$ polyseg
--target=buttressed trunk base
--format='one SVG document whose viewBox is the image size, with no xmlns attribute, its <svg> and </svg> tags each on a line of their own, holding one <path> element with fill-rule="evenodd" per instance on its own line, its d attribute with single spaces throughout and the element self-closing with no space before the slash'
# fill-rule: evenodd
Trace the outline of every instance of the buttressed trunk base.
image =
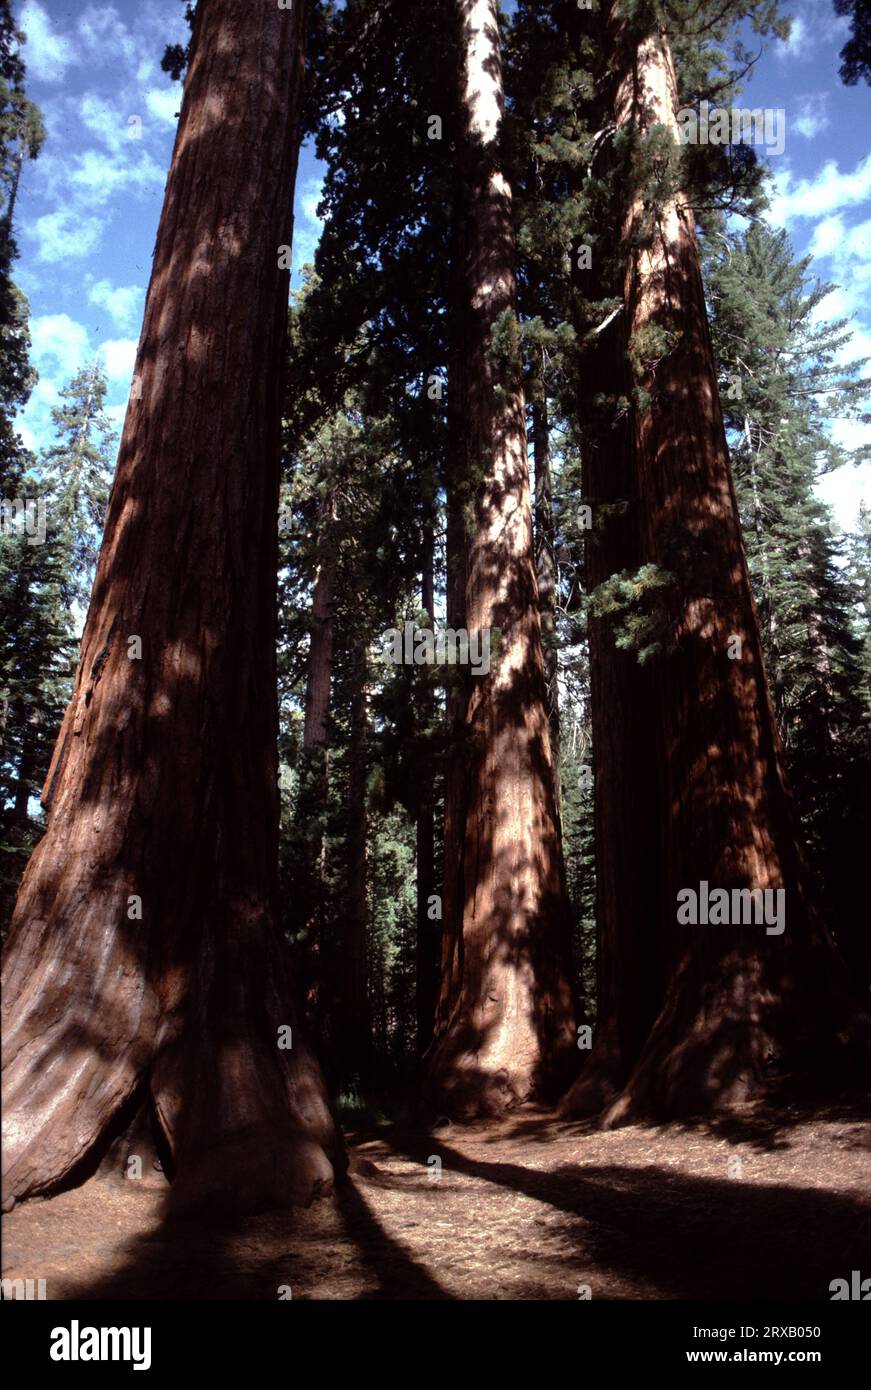
<svg viewBox="0 0 871 1390">
<path fill-rule="evenodd" d="M 664 1118 L 729 1106 L 746 1098 L 762 1079 L 768 1053 L 812 1064 L 840 1053 L 849 1041 L 859 1057 L 868 1049 L 868 1024 L 851 999 L 846 973 L 815 911 L 770 701 L 729 460 L 706 312 L 693 213 L 679 192 L 653 200 L 639 192 L 628 206 L 622 231 L 627 255 L 623 316 L 629 354 L 646 403 L 635 405 L 633 449 L 640 560 L 675 576 L 668 600 L 668 637 L 651 663 L 653 690 L 650 735 L 658 752 L 657 797 L 662 813 L 651 825 L 656 853 L 645 860 L 656 867 L 648 887 L 652 924 L 661 943 L 664 986 L 660 1011 L 619 1099 L 605 1117 L 609 1124 L 647 1113 Z M 677 134 L 678 87 L 667 37 L 656 31 L 640 39 L 621 22 L 619 0 L 610 8 L 617 69 L 615 124 L 643 140 L 654 126 Z M 717 889 L 782 893 L 786 912 L 781 932 L 742 919 L 716 924 L 680 920 L 678 894 L 706 883 Z"/>
<path fill-rule="evenodd" d="M 279 459 L 279 390 L 288 288 L 278 249 L 289 241 L 302 79 L 305 4 L 281 10 L 270 0 L 214 0 L 199 9 L 135 369 L 139 387 L 129 404 L 74 691 L 46 781 L 49 827 L 26 869 L 11 930 L 3 978 L 4 1203 L 57 1188 L 98 1148 L 119 1114 L 146 1082 L 176 1170 L 170 1200 L 175 1207 L 256 1208 L 301 1202 L 329 1189 L 342 1153 L 318 1067 L 297 1031 L 286 950 L 276 928 L 278 805 L 276 734 L 275 628 Z"/>
</svg>

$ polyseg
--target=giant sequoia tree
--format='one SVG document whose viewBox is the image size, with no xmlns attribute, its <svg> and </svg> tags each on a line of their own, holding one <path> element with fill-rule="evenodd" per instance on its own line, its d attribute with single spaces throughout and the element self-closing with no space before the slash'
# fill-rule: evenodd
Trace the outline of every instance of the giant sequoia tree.
<svg viewBox="0 0 871 1390">
<path fill-rule="evenodd" d="M 122 1111 L 149 1096 L 172 1155 L 175 1201 L 245 1204 L 304 1201 L 330 1185 L 340 1151 L 317 1065 L 296 1031 L 285 952 L 276 928 L 277 830 L 275 631 L 280 367 L 286 320 L 287 278 L 281 249 L 289 240 L 298 137 L 306 5 L 279 8 L 270 0 L 209 0 L 197 13 L 177 137 L 166 190 L 136 367 L 140 388 L 129 404 L 76 681 L 46 783 L 49 829 L 30 861 L 18 898 L 4 973 L 4 1201 L 53 1189 L 93 1151 Z"/>
<path fill-rule="evenodd" d="M 569 983 L 566 899 L 556 807 L 534 557 L 526 433 L 515 300 L 514 239 L 510 186 L 505 175 L 502 149 L 503 97 L 497 0 L 458 0 L 462 61 L 462 175 L 464 198 L 459 224 L 457 355 L 450 381 L 460 422 L 461 473 L 465 487 L 465 624 L 469 631 L 493 634 L 493 663 L 489 676 L 469 680 L 464 719 L 465 804 L 450 808 L 459 817 L 461 854 L 459 901 L 452 919 L 446 918 L 441 1014 L 427 1063 L 429 1091 L 450 1109 L 463 1114 L 496 1113 L 557 1082 L 573 1055 L 573 1010 Z"/>
<path fill-rule="evenodd" d="M 742 540 L 706 314 L 694 221 L 667 150 L 677 145 L 678 84 L 666 27 L 656 6 L 631 7 L 613 0 L 606 13 L 615 128 L 644 168 L 643 150 L 655 147 L 659 173 L 653 185 L 628 178 L 620 235 L 625 252 L 623 330 L 634 381 L 630 444 L 635 532 L 640 561 L 662 577 L 651 659 L 654 696 L 649 732 L 656 751 L 657 820 L 650 826 L 657 867 L 649 882 L 649 924 L 660 946 L 664 984 L 660 1012 L 611 1119 L 647 1112 L 690 1113 L 742 1097 L 762 1072 L 768 1051 L 818 1060 L 842 1042 L 867 1036 L 850 1003 L 844 970 L 818 918 L 803 861 L 767 685 L 756 616 Z M 784 891 L 787 909 L 783 934 L 768 934 L 762 925 L 681 925 L 676 898 L 681 889 L 699 890 L 703 880 L 713 888 Z"/>
</svg>

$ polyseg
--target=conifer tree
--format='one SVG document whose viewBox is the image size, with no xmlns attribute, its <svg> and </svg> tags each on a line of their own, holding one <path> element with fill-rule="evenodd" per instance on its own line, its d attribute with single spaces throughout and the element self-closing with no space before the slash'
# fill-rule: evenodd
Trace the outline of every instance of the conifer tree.
<svg viewBox="0 0 871 1390">
<path fill-rule="evenodd" d="M 317 1064 L 298 1031 L 287 952 L 277 929 L 278 827 L 275 654 L 280 388 L 288 298 L 287 252 L 301 117 L 306 5 L 281 10 L 268 0 L 211 0 L 197 9 L 180 118 L 158 234 L 137 363 L 142 392 L 129 403 L 74 691 L 47 778 L 48 829 L 24 873 L 4 959 L 4 1202 L 51 1190 L 77 1170 L 125 1108 L 150 1103 L 172 1156 L 174 1205 L 254 1208 L 308 1201 L 331 1186 L 342 1152 Z"/>
<path fill-rule="evenodd" d="M 51 515 L 53 532 L 66 546 L 63 594 L 66 603 L 87 610 L 105 516 L 114 460 L 113 451 L 116 435 L 105 409 L 107 384 L 105 372 L 96 361 L 80 370 L 60 393 L 61 404 L 51 408 L 57 441 L 41 453 L 38 473 L 40 488 Z"/>
<path fill-rule="evenodd" d="M 821 321 L 816 311 L 831 287 L 809 279 L 809 258 L 795 261 L 786 235 L 757 222 L 741 238 L 718 237 L 707 275 L 712 311 L 712 330 L 736 489 L 778 730 L 828 926 L 849 963 L 862 956 L 857 910 L 861 897 L 856 847 L 871 830 L 868 796 L 862 792 L 871 772 L 871 742 L 862 691 L 861 643 L 852 627 L 854 598 L 843 541 L 814 489 L 820 477 L 833 469 L 862 461 L 868 450 L 848 451 L 833 444 L 828 421 L 859 417 L 870 387 L 863 362 L 840 363 L 850 337 L 848 324 Z"/>
<path fill-rule="evenodd" d="M 761 645 L 743 548 L 706 316 L 694 222 L 664 141 L 677 148 L 678 86 L 666 17 L 654 8 L 640 15 L 616 0 L 608 6 L 607 34 L 614 67 L 613 110 L 616 129 L 638 153 L 634 177 L 625 192 L 621 237 L 626 252 L 622 320 L 634 380 L 631 444 L 642 561 L 672 577 L 666 580 L 662 644 L 653 656 L 661 870 L 651 886 L 655 929 L 663 942 L 664 986 L 662 1008 L 611 1119 L 642 1113 L 686 1113 L 730 1104 L 761 1079 L 768 1050 L 818 1064 L 832 1059 L 846 1038 L 864 1055 L 868 1024 L 851 1004 L 845 972 L 820 919 L 805 865 L 766 682 Z M 702 893 L 703 882 L 725 890 L 767 890 L 785 895 L 789 920 L 782 933 L 734 923 L 719 933 L 677 913 L 680 892 Z M 685 43 L 693 33 L 691 23 L 680 29 Z"/>
</svg>

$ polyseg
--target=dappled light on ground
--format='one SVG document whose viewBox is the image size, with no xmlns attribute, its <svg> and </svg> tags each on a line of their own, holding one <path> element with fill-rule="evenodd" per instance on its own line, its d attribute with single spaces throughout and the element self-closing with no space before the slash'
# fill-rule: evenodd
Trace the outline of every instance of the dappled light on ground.
<svg viewBox="0 0 871 1390">
<path fill-rule="evenodd" d="M 3 1276 L 46 1278 L 48 1298 L 221 1299 L 395 1299 L 510 1299 L 579 1300 L 588 1285 L 592 1299 L 828 1299 L 830 1282 L 871 1261 L 871 1197 L 867 1181 L 871 1136 L 868 1108 L 846 1101 L 820 1108 L 798 1103 L 772 1112 L 748 1105 L 725 1121 L 695 1126 L 637 1126 L 603 1133 L 588 1122 L 561 1124 L 528 1106 L 499 1123 L 423 1131 L 388 1127 L 350 1137 L 351 1179 L 337 1195 L 303 1211 L 203 1221 L 160 1218 L 165 1182 L 152 1169 L 142 1182 L 102 1178 L 49 1200 L 26 1203 L 6 1219 Z"/>
</svg>

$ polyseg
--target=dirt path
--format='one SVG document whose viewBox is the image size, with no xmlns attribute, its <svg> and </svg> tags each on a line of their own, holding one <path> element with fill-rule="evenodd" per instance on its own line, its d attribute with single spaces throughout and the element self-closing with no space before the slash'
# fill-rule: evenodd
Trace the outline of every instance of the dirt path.
<svg viewBox="0 0 871 1390">
<path fill-rule="evenodd" d="M 47 1298 L 275 1299 L 283 1297 L 325 1299 L 578 1299 L 587 1284 L 593 1298 L 829 1299 L 829 1282 L 858 1268 L 871 1275 L 871 1110 L 846 1102 L 820 1110 L 794 1108 L 778 1117 L 749 1108 L 719 1128 L 640 1128 L 603 1132 L 583 1124 L 558 1124 L 539 1112 L 523 1110 L 502 1125 L 439 1129 L 433 1134 L 395 1129 L 351 1136 L 352 1178 L 340 1194 L 304 1212 L 205 1223 L 161 1219 L 164 1179 L 155 1172 L 141 1181 L 99 1179 L 49 1200 L 26 1203 L 5 1219 L 3 1276 L 47 1279 Z"/>
</svg>

